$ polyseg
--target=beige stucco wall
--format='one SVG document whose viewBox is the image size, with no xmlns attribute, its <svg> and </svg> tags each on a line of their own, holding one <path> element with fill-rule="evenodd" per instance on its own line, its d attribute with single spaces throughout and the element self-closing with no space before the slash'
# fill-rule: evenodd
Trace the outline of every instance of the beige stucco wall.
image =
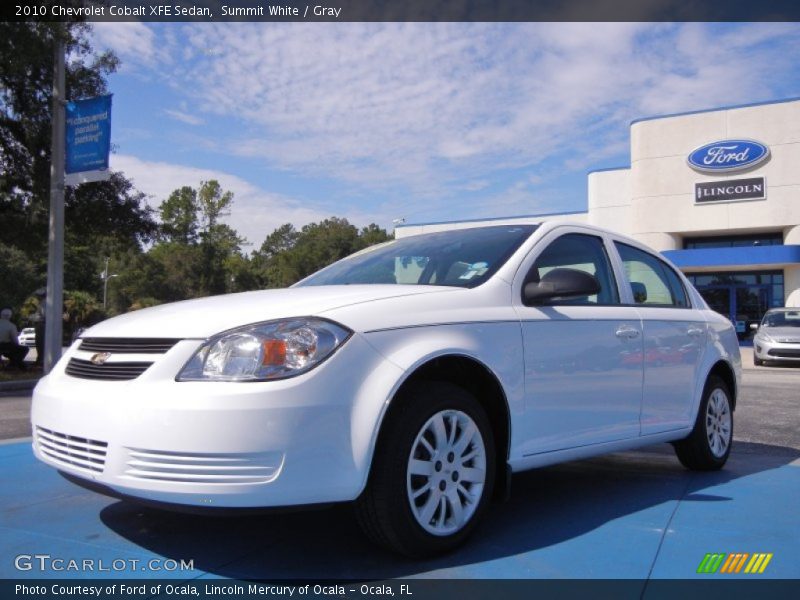
<svg viewBox="0 0 800 600">
<path fill-rule="evenodd" d="M 784 285 L 786 294 L 785 305 L 792 307 L 800 307 L 800 265 L 789 265 L 784 270 Z M 786 227 L 784 234 L 784 244 L 800 245 L 800 225 Z"/>
<path fill-rule="evenodd" d="M 654 233 L 676 233 L 683 235 L 764 231 L 779 231 L 788 225 L 800 223 L 800 101 L 788 102 L 641 121 L 631 125 L 631 199 L 633 214 L 630 233 L 636 237 Z M 729 174 L 709 175 L 696 172 L 687 163 L 687 156 L 693 149 L 713 141 L 738 138 L 754 139 L 768 145 L 771 155 L 767 161 L 747 171 Z M 694 204 L 694 183 L 763 176 L 766 180 L 768 199 L 699 205 Z M 607 186 L 615 183 L 609 179 Z"/>
</svg>

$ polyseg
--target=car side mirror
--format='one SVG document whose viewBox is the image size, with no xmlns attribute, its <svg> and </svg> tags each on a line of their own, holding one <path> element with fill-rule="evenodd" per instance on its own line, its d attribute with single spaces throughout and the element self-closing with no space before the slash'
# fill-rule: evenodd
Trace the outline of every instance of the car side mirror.
<svg viewBox="0 0 800 600">
<path fill-rule="evenodd" d="M 757 323 L 751 323 L 750 325 L 750 329 L 755 331 L 759 329 L 759 324 Z"/>
<path fill-rule="evenodd" d="M 602 288 L 596 277 L 583 271 L 567 268 L 556 268 L 544 275 L 539 282 L 529 282 L 523 286 L 523 301 L 525 305 L 531 305 L 542 304 L 557 299 L 565 300 L 598 294 Z"/>
</svg>

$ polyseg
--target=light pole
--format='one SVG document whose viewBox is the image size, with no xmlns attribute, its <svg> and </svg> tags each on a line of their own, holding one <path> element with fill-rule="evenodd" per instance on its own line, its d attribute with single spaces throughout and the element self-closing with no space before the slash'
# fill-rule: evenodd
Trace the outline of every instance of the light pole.
<svg viewBox="0 0 800 600">
<path fill-rule="evenodd" d="M 52 94 L 52 129 L 51 152 L 49 231 L 47 284 L 47 291 L 45 301 L 45 336 L 43 364 L 44 372 L 48 373 L 61 356 L 62 342 L 63 292 L 64 224 L 65 104 L 65 72 L 64 25 L 57 25 L 54 34 L 54 70 Z"/>
<path fill-rule="evenodd" d="M 102 280 L 104 284 L 103 291 L 103 308 L 105 313 L 107 307 L 107 298 L 108 280 L 118 276 L 117 274 L 113 274 L 109 275 L 108 271 L 109 267 L 109 263 L 110 257 L 105 257 L 105 266 L 104 270 L 100 275 Z"/>
</svg>

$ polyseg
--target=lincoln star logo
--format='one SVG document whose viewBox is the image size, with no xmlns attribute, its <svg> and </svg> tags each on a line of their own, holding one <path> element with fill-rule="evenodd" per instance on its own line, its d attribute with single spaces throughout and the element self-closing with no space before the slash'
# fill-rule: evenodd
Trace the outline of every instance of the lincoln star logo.
<svg viewBox="0 0 800 600">
<path fill-rule="evenodd" d="M 90 362 L 95 365 L 102 365 L 111 357 L 111 353 L 107 352 L 95 353 L 90 359 Z"/>
</svg>

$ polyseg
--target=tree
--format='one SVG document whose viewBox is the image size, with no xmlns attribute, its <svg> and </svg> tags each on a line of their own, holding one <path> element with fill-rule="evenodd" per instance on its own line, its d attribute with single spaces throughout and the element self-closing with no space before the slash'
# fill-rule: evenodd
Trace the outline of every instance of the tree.
<svg viewBox="0 0 800 600">
<path fill-rule="evenodd" d="M 198 230 L 198 212 L 199 208 L 196 190 L 187 185 L 173 191 L 167 199 L 160 205 L 159 210 L 161 221 L 161 238 L 167 241 L 185 244 L 191 244 L 197 242 Z"/>
<path fill-rule="evenodd" d="M 95 297 L 85 292 L 79 291 L 71 291 L 67 290 L 64 294 L 64 303 L 65 339 L 70 340 L 76 334 L 79 329 L 87 327 L 103 319 L 102 308 Z"/>
<path fill-rule="evenodd" d="M 222 189 L 217 180 L 202 181 L 198 189 L 187 186 L 174 190 L 159 207 L 162 223 L 159 243 L 151 250 L 150 255 L 162 264 L 166 273 L 165 284 L 161 294 L 149 293 L 144 295 L 167 300 L 189 298 L 224 293 L 233 289 L 237 276 L 239 281 L 238 288 L 249 283 L 241 254 L 241 245 L 244 241 L 231 227 L 218 221 L 233 203 L 233 193 Z"/>
<path fill-rule="evenodd" d="M 108 93 L 107 76 L 115 71 L 119 63 L 113 52 L 97 53 L 90 44 L 90 25 L 85 23 L 3 22 L 0 26 L 0 223 L 0 244 L 16 257 L 24 256 L 25 260 L 11 260 L 10 265 L 16 270 L 8 275 L 8 281 L 23 281 L 28 293 L 45 284 L 50 186 L 51 98 L 54 47 L 57 35 L 62 36 L 66 50 L 66 93 L 68 99 L 79 99 Z M 105 256 L 141 251 L 141 244 L 152 239 L 157 227 L 150 211 L 143 202 L 144 196 L 121 174 L 113 173 L 110 180 L 65 189 L 65 288 L 96 295 L 102 293 L 99 276 Z M 17 305 L 25 299 L 14 291 L 12 304 Z M 61 6 L 76 4 L 75 0 L 65 0 Z"/>
<path fill-rule="evenodd" d="M 0 295 L 0 308 L 9 307 L 17 308 L 28 298 L 39 285 L 40 274 L 36 264 L 34 263 L 18 248 L 0 243 Z"/>
<path fill-rule="evenodd" d="M 237 235 L 229 236 L 224 230 L 220 230 L 219 219 L 231 205 L 233 200 L 233 192 L 223 190 L 217 180 L 202 181 L 198 190 L 187 185 L 173 191 L 167 199 L 160 204 L 159 211 L 162 223 L 161 228 L 161 236 L 162 240 L 192 245 L 205 236 L 220 238 L 239 239 Z"/>
<path fill-rule="evenodd" d="M 206 182 L 201 182 L 201 185 L 196 195 L 200 214 L 201 226 L 203 232 L 208 232 L 214 228 L 217 224 L 219 217 L 225 214 L 226 209 L 231 206 L 233 199 L 233 193 L 229 191 L 223 192 L 219 182 L 215 180 L 211 180 Z"/>
<path fill-rule="evenodd" d="M 359 236 L 362 244 L 364 248 L 377 244 L 386 242 L 394 239 L 394 235 L 389 233 L 385 230 L 374 223 L 371 224 L 361 229 Z"/>
<path fill-rule="evenodd" d="M 66 97 L 73 99 L 107 94 L 106 76 L 117 69 L 118 60 L 112 52 L 96 53 L 89 42 L 90 25 L 84 23 L 2 22 L 0 26 L 0 217 L 5 224 L 4 241 L 29 252 L 42 248 L 46 229 L 35 225 L 46 224 L 48 211 L 51 132 L 51 96 L 53 65 L 53 51 L 56 37 L 61 31 L 68 59 L 66 66 Z"/>
<path fill-rule="evenodd" d="M 391 239 L 390 235 L 375 224 L 371 224 L 360 231 L 344 218 L 331 217 L 319 223 L 312 223 L 305 226 L 298 233 L 291 224 L 284 225 L 274 231 L 266 238 L 259 251 L 254 254 L 253 261 L 254 270 L 263 287 L 286 287 L 330 264 L 370 245 Z"/>
</svg>

